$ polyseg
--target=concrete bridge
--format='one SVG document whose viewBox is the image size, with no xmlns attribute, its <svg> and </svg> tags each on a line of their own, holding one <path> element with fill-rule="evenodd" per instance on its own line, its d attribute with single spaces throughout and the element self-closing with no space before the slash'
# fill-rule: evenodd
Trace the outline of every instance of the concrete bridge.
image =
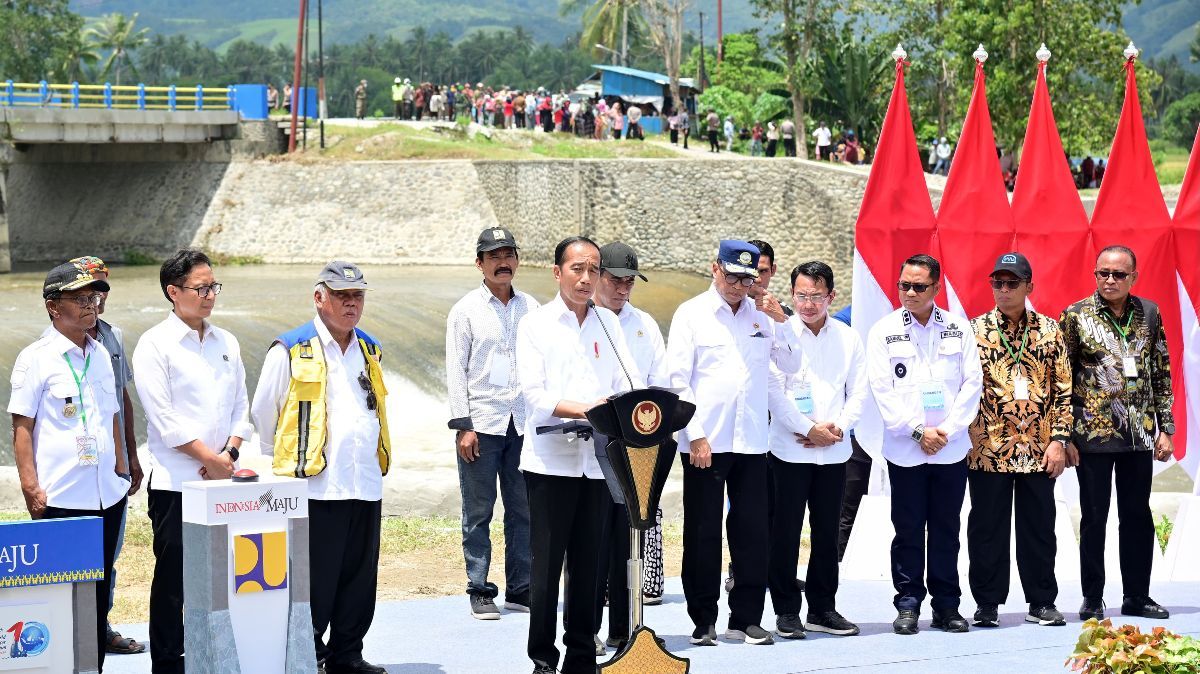
<svg viewBox="0 0 1200 674">
<path fill-rule="evenodd" d="M 187 145 L 229 144 L 249 135 L 257 153 L 277 152 L 278 129 L 266 120 L 248 121 L 237 100 L 238 88 L 164 87 L 93 85 L 22 84 L 9 81 L 0 85 L 0 272 L 11 272 L 12 262 L 8 224 L 7 177 L 11 165 L 36 160 L 40 147 L 55 146 L 54 154 L 92 162 L 101 146 L 126 146 L 144 161 L 153 161 L 154 155 L 161 155 L 163 161 L 173 161 Z M 261 93 L 265 112 L 265 94 L 253 86 L 244 91 L 245 104 L 256 105 Z M 104 152 L 107 157 L 120 157 L 124 150 L 114 147 Z M 253 133 L 243 134 L 245 125 L 255 126 Z M 209 148 L 196 148 L 209 155 Z"/>
</svg>

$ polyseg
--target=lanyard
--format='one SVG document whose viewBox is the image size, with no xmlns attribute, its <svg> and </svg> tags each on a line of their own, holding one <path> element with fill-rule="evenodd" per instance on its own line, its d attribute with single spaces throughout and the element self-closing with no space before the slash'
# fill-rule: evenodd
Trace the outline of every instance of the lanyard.
<svg viewBox="0 0 1200 674">
<path fill-rule="evenodd" d="M 999 322 L 997 319 L 997 328 L 1002 342 L 1017 368 L 1021 369 L 1021 358 L 1025 349 L 1029 330 L 1029 319 L 1026 315 L 1026 323 L 1021 341 L 1020 349 L 1014 354 L 1011 346 L 1006 336 L 1004 330 L 999 326 Z"/>
<path fill-rule="evenodd" d="M 1104 316 L 1120 336 L 1122 340 L 1122 345 L 1127 347 L 1129 342 L 1128 331 L 1130 329 L 1133 317 L 1133 311 L 1131 306 L 1125 317 L 1124 326 L 1119 325 L 1115 317 L 1109 309 Z"/>
<path fill-rule="evenodd" d="M 86 409 L 82 387 L 82 380 L 86 378 L 86 375 L 90 366 L 90 353 L 86 357 L 82 373 L 77 373 L 73 366 L 68 355 L 64 352 L 63 357 L 67 363 L 78 389 L 80 401 L 80 418 L 85 430 L 87 429 L 86 414 Z"/>
</svg>

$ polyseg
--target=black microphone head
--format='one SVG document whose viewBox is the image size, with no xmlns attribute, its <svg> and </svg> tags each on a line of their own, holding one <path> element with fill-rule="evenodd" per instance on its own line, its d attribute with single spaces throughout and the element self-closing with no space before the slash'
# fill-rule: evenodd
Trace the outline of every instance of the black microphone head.
<svg viewBox="0 0 1200 674">
<path fill-rule="evenodd" d="M 589 308 L 595 308 L 595 305 L 594 300 L 590 299 L 586 301 L 586 306 Z"/>
</svg>

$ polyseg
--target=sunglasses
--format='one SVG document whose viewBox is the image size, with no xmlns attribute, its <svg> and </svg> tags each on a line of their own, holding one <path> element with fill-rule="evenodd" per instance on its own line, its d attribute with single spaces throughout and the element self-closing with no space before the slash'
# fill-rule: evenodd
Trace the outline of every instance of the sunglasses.
<svg viewBox="0 0 1200 674">
<path fill-rule="evenodd" d="M 754 277 L 747 275 L 731 274 L 722 270 L 723 275 L 726 283 L 733 285 L 740 285 L 748 288 L 754 285 L 755 279 Z"/>
<path fill-rule="evenodd" d="M 932 287 L 933 284 L 915 283 L 901 281 L 897 283 L 898 289 L 903 292 L 914 291 L 919 294 L 923 293 Z"/>
<path fill-rule="evenodd" d="M 372 388 L 369 380 L 365 374 L 359 373 L 357 380 L 360 386 L 367 394 L 367 409 L 374 412 L 377 408 L 378 403 L 377 398 Z"/>
<path fill-rule="evenodd" d="M 1117 281 L 1122 281 L 1130 276 L 1130 272 L 1103 270 L 1096 270 L 1095 275 L 1098 280 L 1103 280 L 1107 278 L 1111 278 Z"/>
<path fill-rule="evenodd" d="M 1011 290 L 1015 290 L 1019 288 L 1024 281 L 1019 279 L 1013 280 L 990 279 L 990 283 L 991 287 L 996 290 L 1006 289 Z"/>
</svg>

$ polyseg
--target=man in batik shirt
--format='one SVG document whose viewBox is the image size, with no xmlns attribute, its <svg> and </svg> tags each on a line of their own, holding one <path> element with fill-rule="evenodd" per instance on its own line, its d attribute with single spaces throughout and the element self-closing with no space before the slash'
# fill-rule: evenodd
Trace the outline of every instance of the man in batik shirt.
<svg viewBox="0 0 1200 674">
<path fill-rule="evenodd" d="M 1056 550 L 1054 480 L 1064 471 L 1071 424 L 1071 371 L 1059 325 L 1054 319 L 1026 309 L 1026 299 L 1033 290 L 1032 269 L 1027 259 L 1017 252 L 1000 255 L 989 280 L 997 307 L 972 321 L 983 371 L 983 391 L 978 415 L 968 430 L 973 444 L 968 456 L 968 481 L 972 505 L 968 520 L 969 584 L 977 606 L 973 624 L 982 627 L 999 626 L 998 606 L 1006 601 L 1009 588 L 1011 521 L 1015 498 L 1016 520 L 1016 559 L 1028 608 L 1025 621 L 1045 625 L 1065 625 L 1064 618 L 1054 605 L 1058 590 L 1054 572 Z"/>
<path fill-rule="evenodd" d="M 1138 277 L 1134 252 L 1123 246 L 1110 246 L 1101 251 L 1096 263 L 1097 293 L 1066 308 L 1060 320 L 1073 372 L 1073 425 L 1068 460 L 1073 460 L 1077 451 L 1081 509 L 1080 552 L 1083 599 L 1079 618 L 1104 618 L 1104 550 L 1107 518 L 1114 472 L 1120 525 L 1120 564 L 1123 588 L 1122 614 L 1159 619 L 1170 617 L 1167 611 L 1148 596 L 1155 535 L 1149 500 L 1153 473 L 1152 460 L 1167 461 L 1173 452 L 1172 437 L 1175 431 L 1169 355 L 1161 314 L 1154 302 L 1129 294 Z"/>
</svg>

